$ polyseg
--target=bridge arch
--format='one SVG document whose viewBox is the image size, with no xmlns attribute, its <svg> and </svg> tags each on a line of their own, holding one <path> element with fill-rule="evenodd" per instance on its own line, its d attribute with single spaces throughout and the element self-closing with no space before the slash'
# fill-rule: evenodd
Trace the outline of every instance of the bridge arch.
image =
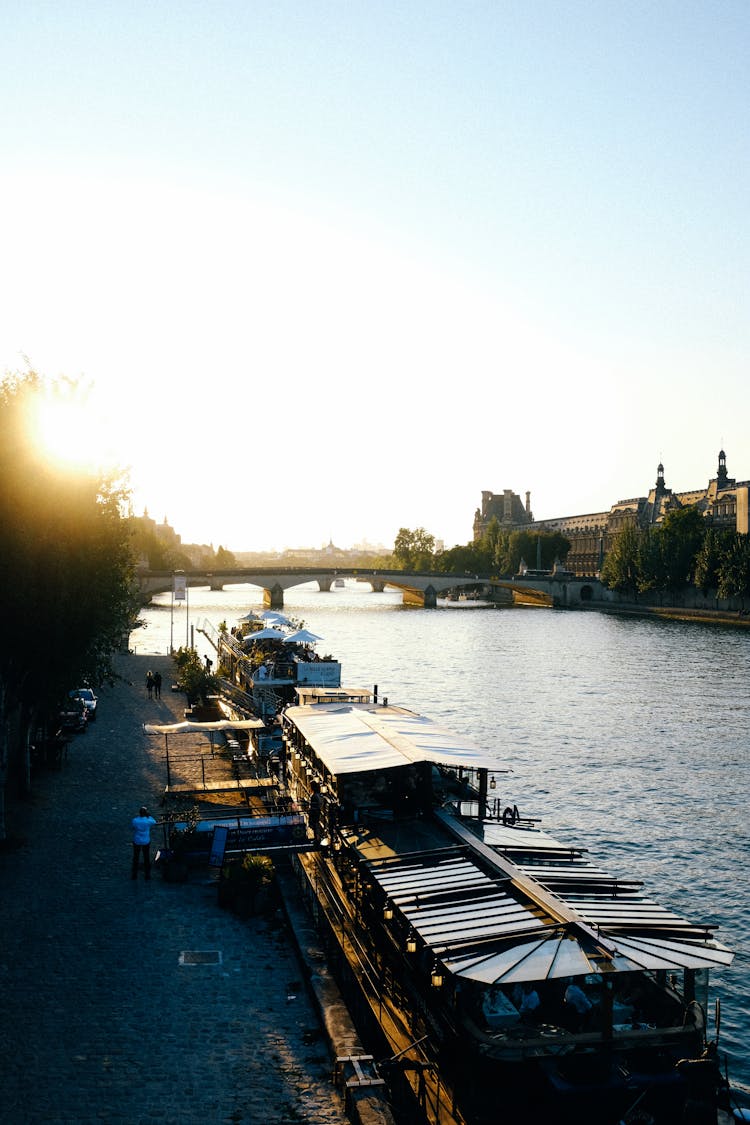
<svg viewBox="0 0 750 1125">
<path fill-rule="evenodd" d="M 361 568 L 255 568 L 236 568 L 224 571 L 185 571 L 184 576 L 188 587 L 209 587 L 213 590 L 220 590 L 227 586 L 245 584 L 257 586 L 262 592 L 263 603 L 267 608 L 283 609 L 285 590 L 317 580 L 320 591 L 329 591 L 335 577 L 353 577 L 362 582 L 369 582 L 375 592 L 381 592 L 389 585 L 403 592 L 405 605 L 434 608 L 439 595 L 448 591 L 464 587 L 474 587 L 479 583 L 486 584 L 488 580 L 476 575 L 421 574 L 387 570 L 369 570 Z M 154 594 L 169 593 L 173 587 L 174 573 L 142 570 L 138 575 L 140 597 L 143 604 L 148 604 Z"/>
<path fill-rule="evenodd" d="M 596 578 L 581 579 L 571 575 L 552 574 L 548 576 L 505 578 L 472 574 L 456 575 L 359 568 L 283 567 L 250 567 L 223 570 L 183 572 L 188 587 L 207 587 L 217 591 L 228 585 L 251 584 L 261 589 L 263 604 L 270 608 L 283 608 L 285 590 L 317 580 L 320 590 L 330 590 L 335 577 L 353 577 L 362 582 L 369 582 L 374 590 L 381 592 L 387 585 L 402 591 L 405 604 L 422 607 L 434 607 L 439 596 L 453 590 L 481 586 L 490 589 L 492 600 L 500 601 L 500 590 L 515 603 L 520 600 L 563 607 L 573 607 L 586 603 L 606 601 L 611 597 Z M 153 594 L 169 592 L 173 587 L 174 573 L 142 570 L 138 576 L 140 598 L 147 605 Z"/>
</svg>

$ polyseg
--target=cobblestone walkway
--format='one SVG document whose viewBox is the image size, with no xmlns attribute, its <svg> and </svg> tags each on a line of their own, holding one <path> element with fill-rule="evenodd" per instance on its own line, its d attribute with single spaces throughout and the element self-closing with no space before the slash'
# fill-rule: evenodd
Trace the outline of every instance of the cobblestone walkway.
<svg viewBox="0 0 750 1125">
<path fill-rule="evenodd" d="M 162 700 L 148 700 L 144 685 L 146 667 L 160 668 L 166 689 L 174 676 L 168 657 L 119 656 L 120 684 L 100 692 L 98 720 L 74 739 L 62 769 L 40 772 L 30 804 L 9 807 L 9 830 L 24 841 L 16 850 L 0 853 L 0 996 L 0 1121 L 7 1124 L 125 1122 L 129 1125 L 183 1125 L 221 1123 L 276 1125 L 315 1121 L 316 1125 L 342 1125 L 347 1120 L 338 1091 L 330 1084 L 331 1063 L 313 1003 L 305 989 L 291 936 L 283 919 L 243 921 L 217 907 L 215 886 L 206 877 L 175 886 L 154 873 L 150 882 L 130 880 L 130 820 L 144 802 L 158 819 L 164 778 L 162 741 L 143 734 L 143 722 L 181 720 L 184 698 L 165 691 Z"/>
</svg>

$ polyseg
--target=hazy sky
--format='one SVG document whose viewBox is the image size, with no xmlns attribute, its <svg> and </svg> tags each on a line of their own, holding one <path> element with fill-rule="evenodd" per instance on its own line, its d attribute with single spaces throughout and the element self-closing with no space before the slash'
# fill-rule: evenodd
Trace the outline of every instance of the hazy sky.
<svg viewBox="0 0 750 1125">
<path fill-rule="evenodd" d="M 168 519 L 186 539 L 237 549 L 379 542 L 391 545 L 399 527 L 424 526 L 448 546 L 469 541 L 482 490 L 530 492 L 536 518 L 603 510 L 617 499 L 646 494 L 663 459 L 667 485 L 680 490 L 706 485 L 723 445 L 731 476 L 750 478 L 748 346 L 750 7 L 746 0 L 558 0 L 305 2 L 1 0 L 0 21 L 0 370 L 23 370 L 26 360 L 46 376 L 82 376 L 95 386 L 83 437 L 71 426 L 71 444 L 104 442 L 131 470 L 136 512 Z"/>
</svg>

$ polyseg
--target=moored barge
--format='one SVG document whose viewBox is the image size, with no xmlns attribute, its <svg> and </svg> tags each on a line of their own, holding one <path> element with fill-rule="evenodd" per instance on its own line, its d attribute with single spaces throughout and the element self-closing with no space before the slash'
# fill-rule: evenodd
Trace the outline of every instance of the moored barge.
<svg viewBox="0 0 750 1125">
<path fill-rule="evenodd" d="M 560 842 L 518 811 L 519 798 L 498 758 L 429 719 L 360 691 L 298 688 L 297 700 L 280 715 L 289 786 L 296 801 L 320 803 L 317 851 L 299 857 L 344 958 L 377 1020 L 395 1065 L 406 1073 L 424 1109 L 432 1099 L 432 1120 L 480 1125 L 512 1120 L 603 1125 L 715 1121 L 726 1096 L 716 1040 L 708 1038 L 708 976 L 711 969 L 728 965 L 734 954 L 716 939 L 714 927 L 685 920 L 646 897 L 639 881 L 609 876 L 580 849 Z"/>
<path fill-rule="evenodd" d="M 279 712 L 295 699 L 297 688 L 305 686 L 339 688 L 341 681 L 341 665 L 329 655 L 318 656 L 314 644 L 321 639 L 304 628 L 296 627 L 280 614 L 270 614 L 270 624 L 265 624 L 250 612 L 242 620 L 242 624 L 229 631 L 217 631 L 204 621 L 202 630 L 217 651 L 221 673 L 221 691 L 226 699 L 234 699 L 242 708 L 264 720 L 271 728 L 275 723 Z"/>
</svg>

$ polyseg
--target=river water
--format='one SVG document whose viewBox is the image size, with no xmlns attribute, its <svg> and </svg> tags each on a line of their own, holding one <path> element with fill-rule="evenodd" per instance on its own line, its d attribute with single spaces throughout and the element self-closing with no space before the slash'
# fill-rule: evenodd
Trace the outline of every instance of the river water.
<svg viewBox="0 0 750 1125">
<path fill-rule="evenodd" d="M 542 816 L 544 827 L 565 842 L 589 848 L 592 858 L 613 875 L 642 879 L 649 896 L 694 921 L 719 925 L 719 938 L 737 952 L 731 968 L 712 975 L 713 995 L 721 998 L 720 1047 L 728 1053 L 732 1080 L 750 1087 L 750 832 L 749 828 L 750 632 L 733 628 L 537 608 L 497 609 L 456 602 L 430 610 L 404 608 L 398 592 L 373 593 L 368 585 L 352 583 L 323 594 L 313 584 L 286 591 L 285 613 L 323 637 L 316 650 L 341 660 L 344 686 L 377 688 L 389 701 L 436 718 L 499 754 L 512 771 L 497 790 L 504 804 L 517 804 L 523 815 Z M 261 608 L 261 590 L 246 585 L 219 592 L 191 589 L 187 608 L 163 595 L 140 614 L 145 627 L 132 634 L 131 643 L 138 653 L 164 653 L 192 641 L 201 654 L 215 655 L 197 628 L 202 620 L 233 625 L 246 610 Z"/>
</svg>

